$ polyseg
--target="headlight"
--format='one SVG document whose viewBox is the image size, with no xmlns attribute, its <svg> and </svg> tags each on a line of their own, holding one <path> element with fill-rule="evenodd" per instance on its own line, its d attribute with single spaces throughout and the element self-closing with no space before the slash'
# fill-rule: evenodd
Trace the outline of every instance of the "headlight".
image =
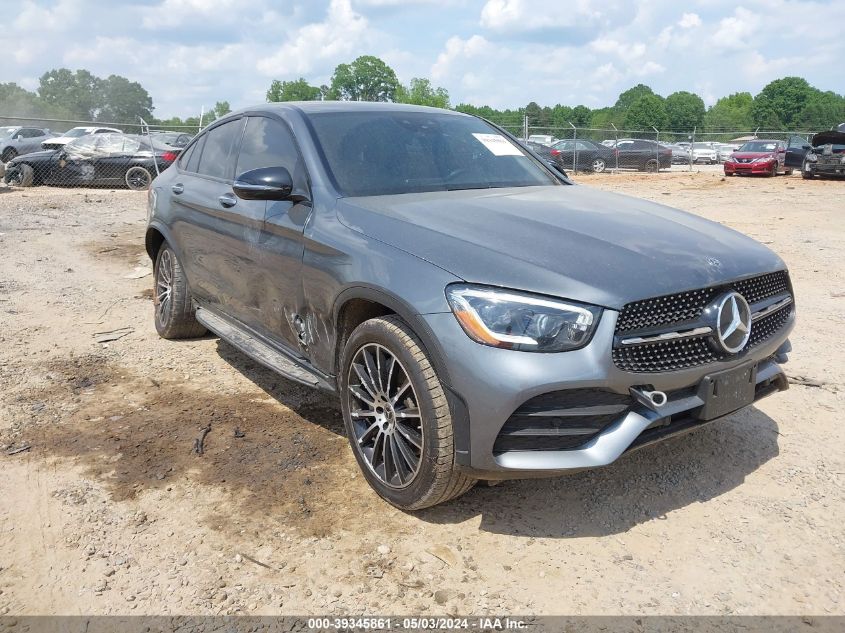
<svg viewBox="0 0 845 633">
<path fill-rule="evenodd" d="M 768 157 L 761 157 L 757 158 L 752 161 L 753 163 L 757 163 L 770 162 L 774 160 L 774 158 L 770 156 Z"/>
<path fill-rule="evenodd" d="M 815 153 L 809 152 L 806 156 L 806 160 L 809 162 L 815 162 L 819 159 Z"/>
<path fill-rule="evenodd" d="M 446 295 L 454 314 L 468 336 L 479 343 L 495 347 L 522 351 L 553 352 L 572 350 L 582 347 L 588 343 L 601 313 L 601 308 L 567 301 L 550 299 L 521 292 L 496 289 L 486 287 L 455 284 L 447 287 Z"/>
</svg>

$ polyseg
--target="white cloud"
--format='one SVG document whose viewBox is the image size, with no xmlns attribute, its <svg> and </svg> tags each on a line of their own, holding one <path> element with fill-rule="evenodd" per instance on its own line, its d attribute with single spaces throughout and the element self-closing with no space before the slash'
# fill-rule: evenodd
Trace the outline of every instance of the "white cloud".
<svg viewBox="0 0 845 633">
<path fill-rule="evenodd" d="M 354 11 L 349 0 L 331 0 L 324 21 L 305 25 L 293 34 L 290 39 L 273 54 L 260 60 L 257 65 L 257 69 L 266 76 L 276 77 L 311 72 L 321 61 L 333 60 L 337 63 L 345 61 L 344 57 L 353 54 L 365 40 L 369 28 L 366 18 Z"/>
<path fill-rule="evenodd" d="M 431 77 L 436 80 L 441 79 L 447 76 L 451 70 L 453 63 L 459 59 L 465 60 L 470 59 L 490 50 L 491 46 L 489 42 L 483 37 L 479 35 L 474 35 L 469 38 L 464 40 L 456 36 L 449 39 L 446 43 L 445 50 L 438 55 L 437 59 L 431 69 Z"/>
<path fill-rule="evenodd" d="M 699 16 L 695 13 L 684 13 L 678 23 L 681 28 L 688 29 L 700 26 L 702 22 Z"/>
<path fill-rule="evenodd" d="M 719 23 L 719 27 L 713 35 L 712 40 L 715 45 L 730 48 L 744 48 L 748 46 L 748 39 L 755 34 L 760 23 L 760 17 L 755 13 L 742 7 L 738 7 L 735 11 L 733 16 L 721 19 Z"/>
</svg>

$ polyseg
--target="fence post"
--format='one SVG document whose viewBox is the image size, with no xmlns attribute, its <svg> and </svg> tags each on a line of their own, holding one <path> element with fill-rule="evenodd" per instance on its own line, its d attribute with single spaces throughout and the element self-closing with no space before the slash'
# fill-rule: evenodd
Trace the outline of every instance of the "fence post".
<svg viewBox="0 0 845 633">
<path fill-rule="evenodd" d="M 615 163 L 616 163 L 615 167 L 615 171 L 618 172 L 619 168 L 619 161 L 618 140 L 618 130 L 614 123 L 611 123 L 615 133 L 614 140 L 614 145 Z"/>
<path fill-rule="evenodd" d="M 660 156 L 659 149 L 659 130 L 654 126 L 650 126 L 655 130 L 656 134 L 656 150 L 657 170 L 655 171 L 659 172 L 660 171 L 660 167 L 659 156 Z"/>
<path fill-rule="evenodd" d="M 523 118 L 523 140 L 527 142 L 528 138 L 528 117 L 526 113 Z"/>
<path fill-rule="evenodd" d="M 158 161 L 156 156 L 156 152 L 152 141 L 150 127 L 143 118 L 139 116 L 142 126 L 142 135 L 144 130 L 146 130 L 146 134 L 150 147 L 152 154 L 153 163 L 158 177 L 160 174 L 160 170 L 158 165 Z"/>
<path fill-rule="evenodd" d="M 694 155 L 695 135 L 696 137 L 697 126 L 695 126 L 691 137 L 691 142 L 689 150 L 689 171 L 691 172 L 693 171 Z"/>
<path fill-rule="evenodd" d="M 572 169 L 573 173 L 577 171 L 577 129 L 571 122 L 567 122 L 573 130 L 573 164 Z"/>
</svg>

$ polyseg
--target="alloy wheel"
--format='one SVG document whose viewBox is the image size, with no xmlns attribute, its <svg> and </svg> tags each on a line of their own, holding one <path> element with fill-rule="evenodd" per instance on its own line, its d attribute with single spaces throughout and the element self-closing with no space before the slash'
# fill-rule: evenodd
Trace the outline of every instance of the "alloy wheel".
<svg viewBox="0 0 845 633">
<path fill-rule="evenodd" d="M 596 173 L 600 173 L 604 171 L 606 165 L 604 159 L 595 159 L 592 163 L 592 171 Z"/>
<path fill-rule="evenodd" d="M 369 342 L 357 350 L 348 371 L 346 397 L 354 435 L 354 445 L 370 469 L 382 483 L 392 488 L 404 488 L 411 484 L 420 471 L 424 434 L 418 399 L 408 373 L 395 355 L 382 345 Z"/>
<path fill-rule="evenodd" d="M 174 269 L 173 261 L 173 257 L 170 251 L 166 249 L 161 253 L 156 271 L 155 282 L 155 294 L 154 298 L 155 310 L 155 317 L 161 326 L 166 326 L 170 318 L 170 310 L 172 302 Z"/>
<path fill-rule="evenodd" d="M 139 167 L 133 167 L 126 173 L 126 183 L 129 188 L 136 191 L 142 191 L 148 189 L 151 182 L 151 175 L 145 168 Z"/>
</svg>

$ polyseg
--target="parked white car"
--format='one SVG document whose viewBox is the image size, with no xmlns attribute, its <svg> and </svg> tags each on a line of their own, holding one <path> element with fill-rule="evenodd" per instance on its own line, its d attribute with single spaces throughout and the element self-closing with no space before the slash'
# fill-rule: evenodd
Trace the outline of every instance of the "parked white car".
<svg viewBox="0 0 845 633">
<path fill-rule="evenodd" d="M 114 128 L 90 126 L 88 127 L 82 126 L 73 128 L 64 133 L 60 136 L 47 139 L 40 144 L 43 149 L 58 149 L 77 138 L 91 134 L 112 133 L 122 134 L 122 131 Z"/>
<path fill-rule="evenodd" d="M 717 148 L 718 160 L 719 163 L 724 163 L 730 156 L 734 152 L 738 150 L 740 146 L 736 144 L 718 144 Z"/>
<path fill-rule="evenodd" d="M 700 143 L 693 143 L 692 152 L 693 162 L 698 163 L 716 164 L 718 161 L 718 151 L 709 143 L 702 142 Z"/>
</svg>

